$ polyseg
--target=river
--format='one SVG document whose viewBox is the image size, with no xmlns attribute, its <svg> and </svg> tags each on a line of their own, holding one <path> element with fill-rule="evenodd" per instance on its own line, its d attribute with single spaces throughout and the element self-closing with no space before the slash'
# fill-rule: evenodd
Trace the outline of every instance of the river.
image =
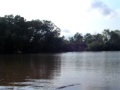
<svg viewBox="0 0 120 90">
<path fill-rule="evenodd" d="M 0 90 L 120 90 L 120 52 L 107 52 L 103 51 L 105 52 L 70 52 L 66 53 L 48 54 L 31 54 L 19 55 L 21 54 L 15 55 L 0 55 Z"/>
</svg>

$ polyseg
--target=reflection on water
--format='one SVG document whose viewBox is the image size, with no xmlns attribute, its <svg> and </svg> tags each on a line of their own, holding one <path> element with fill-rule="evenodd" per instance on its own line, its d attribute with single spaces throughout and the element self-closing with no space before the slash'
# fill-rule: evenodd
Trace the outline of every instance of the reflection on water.
<svg viewBox="0 0 120 90">
<path fill-rule="evenodd" d="M 1 55 L 0 58 L 0 90 L 50 90 L 120 90 L 120 52 L 76 52 L 70 53 L 50 54 L 24 55 Z"/>
<path fill-rule="evenodd" d="M 59 59 L 60 58 L 53 55 L 6 55 L 4 56 L 0 56 L 0 85 L 3 86 L 30 86 L 32 85 L 38 87 L 38 86 L 43 87 L 43 85 L 41 84 L 47 83 L 47 84 L 51 83 L 50 80 L 55 79 L 53 78 L 60 75 L 60 64 L 61 64 Z"/>
</svg>

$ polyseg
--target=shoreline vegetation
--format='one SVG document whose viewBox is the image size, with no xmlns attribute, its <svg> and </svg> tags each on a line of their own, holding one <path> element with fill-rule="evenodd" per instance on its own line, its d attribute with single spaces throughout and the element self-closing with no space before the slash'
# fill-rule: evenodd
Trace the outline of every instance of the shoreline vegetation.
<svg viewBox="0 0 120 90">
<path fill-rule="evenodd" d="M 4 17 L 0 17 L 0 54 L 14 54 L 21 53 L 25 54 L 30 53 L 52 53 L 63 52 L 82 51 L 120 51 L 120 30 L 114 30 L 104 29 L 102 33 L 93 34 L 87 33 L 83 36 L 82 34 L 77 32 L 73 37 L 70 37 L 67 39 L 66 40 L 64 36 L 60 36 L 60 28 L 58 28 L 55 24 L 50 21 L 46 20 L 37 20 L 39 19 L 28 21 L 23 17 L 22 17 L 19 15 L 14 16 L 12 15 L 5 15 Z"/>
</svg>

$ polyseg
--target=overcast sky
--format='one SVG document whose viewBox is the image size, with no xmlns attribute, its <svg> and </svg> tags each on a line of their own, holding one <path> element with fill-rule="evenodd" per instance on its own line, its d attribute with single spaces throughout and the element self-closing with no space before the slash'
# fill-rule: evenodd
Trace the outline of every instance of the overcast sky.
<svg viewBox="0 0 120 90">
<path fill-rule="evenodd" d="M 100 33 L 105 29 L 110 29 L 114 30 L 116 29 L 120 29 L 120 0 L 0 0 L 0 16 L 8 15 L 11 14 L 16 15 L 20 15 L 24 17 L 28 20 L 37 19 L 43 20 L 43 19 L 52 21 L 55 24 L 60 28 L 61 28 L 61 34 L 67 36 L 67 37 L 72 35 L 76 33 L 77 32 L 84 34 L 86 33 L 90 33 L 94 34 L 96 33 Z"/>
</svg>

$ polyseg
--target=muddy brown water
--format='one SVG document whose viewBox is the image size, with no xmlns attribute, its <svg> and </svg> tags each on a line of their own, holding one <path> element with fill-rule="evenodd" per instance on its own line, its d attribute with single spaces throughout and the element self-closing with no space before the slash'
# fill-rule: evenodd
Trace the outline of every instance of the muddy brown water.
<svg viewBox="0 0 120 90">
<path fill-rule="evenodd" d="M 69 53 L 49 54 L 36 54 L 16 55 L 0 55 L 0 90 L 120 90 L 120 52 L 69 52 Z"/>
</svg>

